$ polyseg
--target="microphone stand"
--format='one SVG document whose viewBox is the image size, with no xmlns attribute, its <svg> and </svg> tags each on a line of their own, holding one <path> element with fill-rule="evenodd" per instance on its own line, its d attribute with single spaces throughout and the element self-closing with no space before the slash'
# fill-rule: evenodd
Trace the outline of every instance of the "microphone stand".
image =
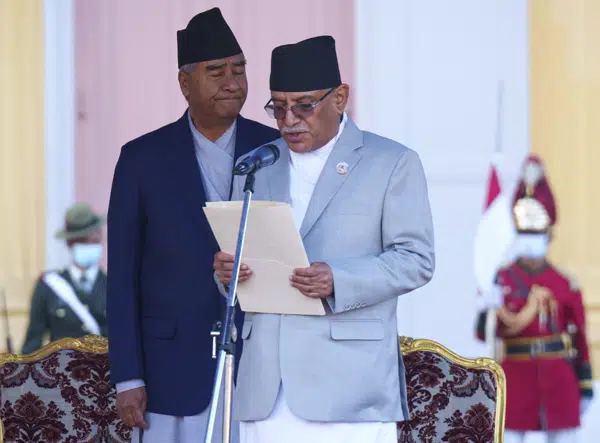
<svg viewBox="0 0 600 443">
<path fill-rule="evenodd" d="M 217 368 L 215 374 L 207 428 L 204 443 L 212 443 L 217 410 L 222 383 L 224 382 L 223 423 L 223 443 L 230 443 L 232 404 L 235 352 L 232 331 L 234 324 L 235 307 L 237 300 L 237 287 L 247 225 L 247 219 L 253 192 L 255 179 L 254 172 L 250 172 L 246 177 L 244 189 L 244 198 L 236 249 L 233 272 L 228 294 L 227 307 L 220 331 L 219 338 Z"/>
</svg>

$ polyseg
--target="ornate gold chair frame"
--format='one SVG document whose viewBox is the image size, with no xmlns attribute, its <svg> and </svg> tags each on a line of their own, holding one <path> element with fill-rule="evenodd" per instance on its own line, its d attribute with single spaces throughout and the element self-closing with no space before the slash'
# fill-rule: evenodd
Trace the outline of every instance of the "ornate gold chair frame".
<svg viewBox="0 0 600 443">
<path fill-rule="evenodd" d="M 481 370 L 488 370 L 493 376 L 496 383 L 496 400 L 494 420 L 494 443 L 503 443 L 504 439 L 504 434 L 506 403 L 506 380 L 504 372 L 501 366 L 494 359 L 486 358 L 468 359 L 460 356 L 439 343 L 426 339 L 415 339 L 404 336 L 399 336 L 400 346 L 403 356 L 418 351 L 432 353 L 442 357 L 450 362 L 466 369 Z"/>
<path fill-rule="evenodd" d="M 108 340 L 100 336 L 89 335 L 79 339 L 68 338 L 62 339 L 49 343 L 42 348 L 35 352 L 27 355 L 21 355 L 4 353 L 0 355 L 0 367 L 7 363 L 33 363 L 41 360 L 61 350 L 75 350 L 88 353 L 108 353 Z M 1 417 L 0 420 L 0 443 L 4 443 L 4 435 Z"/>
<path fill-rule="evenodd" d="M 494 422 L 494 443 L 503 443 L 506 401 L 506 381 L 504 373 L 500 365 L 494 360 L 487 358 L 468 359 L 460 356 L 437 342 L 426 339 L 414 339 L 400 335 L 400 347 L 404 355 L 419 351 L 424 352 L 430 352 L 444 358 L 450 362 L 466 369 L 488 370 L 494 377 L 496 384 L 496 402 Z M 28 355 L 0 354 L 0 366 L 9 363 L 29 363 L 41 360 L 60 350 L 76 350 L 91 353 L 108 353 L 108 343 L 105 338 L 98 336 L 87 336 L 80 339 L 65 338 L 48 344 L 34 353 Z M 0 443 L 4 443 L 2 423 L 0 419 Z"/>
</svg>

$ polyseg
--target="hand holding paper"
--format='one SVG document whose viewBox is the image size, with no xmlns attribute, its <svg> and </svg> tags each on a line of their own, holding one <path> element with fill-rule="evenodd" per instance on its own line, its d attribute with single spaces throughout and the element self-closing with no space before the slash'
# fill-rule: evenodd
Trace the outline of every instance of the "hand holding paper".
<svg viewBox="0 0 600 443">
<path fill-rule="evenodd" d="M 290 277 L 290 279 L 292 286 L 300 290 L 306 296 L 314 298 L 324 298 L 329 297 L 333 292 L 333 275 L 330 266 L 325 263 L 312 263 L 310 267 L 304 268 L 294 269 L 293 273 Z"/>
<path fill-rule="evenodd" d="M 234 256 L 230 254 L 221 251 L 216 254 L 214 260 L 213 267 L 219 279 L 223 285 L 227 286 L 231 283 L 234 265 Z M 252 270 L 245 264 L 243 262 L 240 267 L 238 278 L 238 282 L 243 282 L 249 279 L 252 274 Z"/>
<path fill-rule="evenodd" d="M 306 270 L 311 268 L 299 233 L 295 225 L 290 205 L 284 203 L 260 201 L 252 201 L 249 211 L 242 261 L 248 269 L 241 269 L 240 276 L 244 275 L 245 279 L 239 278 L 237 294 L 242 311 L 250 312 L 301 315 L 325 315 L 321 294 L 327 291 L 327 278 L 322 265 L 316 270 Z M 209 202 L 204 210 L 213 232 L 224 254 L 215 255 L 215 271 L 221 280 L 230 280 L 240 221 L 243 201 L 234 202 Z M 296 269 L 304 269 L 309 275 L 297 275 L 308 279 L 309 285 L 298 280 L 297 285 L 304 284 L 302 288 L 294 287 L 290 279 Z M 315 295 L 309 296 L 302 294 L 301 288 Z"/>
</svg>

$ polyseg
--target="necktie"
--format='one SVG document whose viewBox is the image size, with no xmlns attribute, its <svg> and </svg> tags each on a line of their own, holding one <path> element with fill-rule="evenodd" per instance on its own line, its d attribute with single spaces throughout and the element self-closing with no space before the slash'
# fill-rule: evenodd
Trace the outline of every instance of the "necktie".
<svg viewBox="0 0 600 443">
<path fill-rule="evenodd" d="M 86 293 L 89 292 L 89 281 L 85 273 L 82 273 L 82 275 L 80 279 L 79 284 L 81 290 Z"/>
</svg>

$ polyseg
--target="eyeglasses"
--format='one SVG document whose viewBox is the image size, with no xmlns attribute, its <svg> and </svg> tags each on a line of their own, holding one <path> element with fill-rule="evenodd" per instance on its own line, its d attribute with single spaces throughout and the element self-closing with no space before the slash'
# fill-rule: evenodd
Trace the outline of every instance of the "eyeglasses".
<svg viewBox="0 0 600 443">
<path fill-rule="evenodd" d="M 297 103 L 288 108 L 286 106 L 274 104 L 271 103 L 272 99 L 271 98 L 264 107 L 265 110 L 270 118 L 281 120 L 285 119 L 288 109 L 298 118 L 304 119 L 312 115 L 316 106 L 324 100 L 332 92 L 337 88 L 332 88 L 316 102 L 312 103 Z"/>
</svg>

